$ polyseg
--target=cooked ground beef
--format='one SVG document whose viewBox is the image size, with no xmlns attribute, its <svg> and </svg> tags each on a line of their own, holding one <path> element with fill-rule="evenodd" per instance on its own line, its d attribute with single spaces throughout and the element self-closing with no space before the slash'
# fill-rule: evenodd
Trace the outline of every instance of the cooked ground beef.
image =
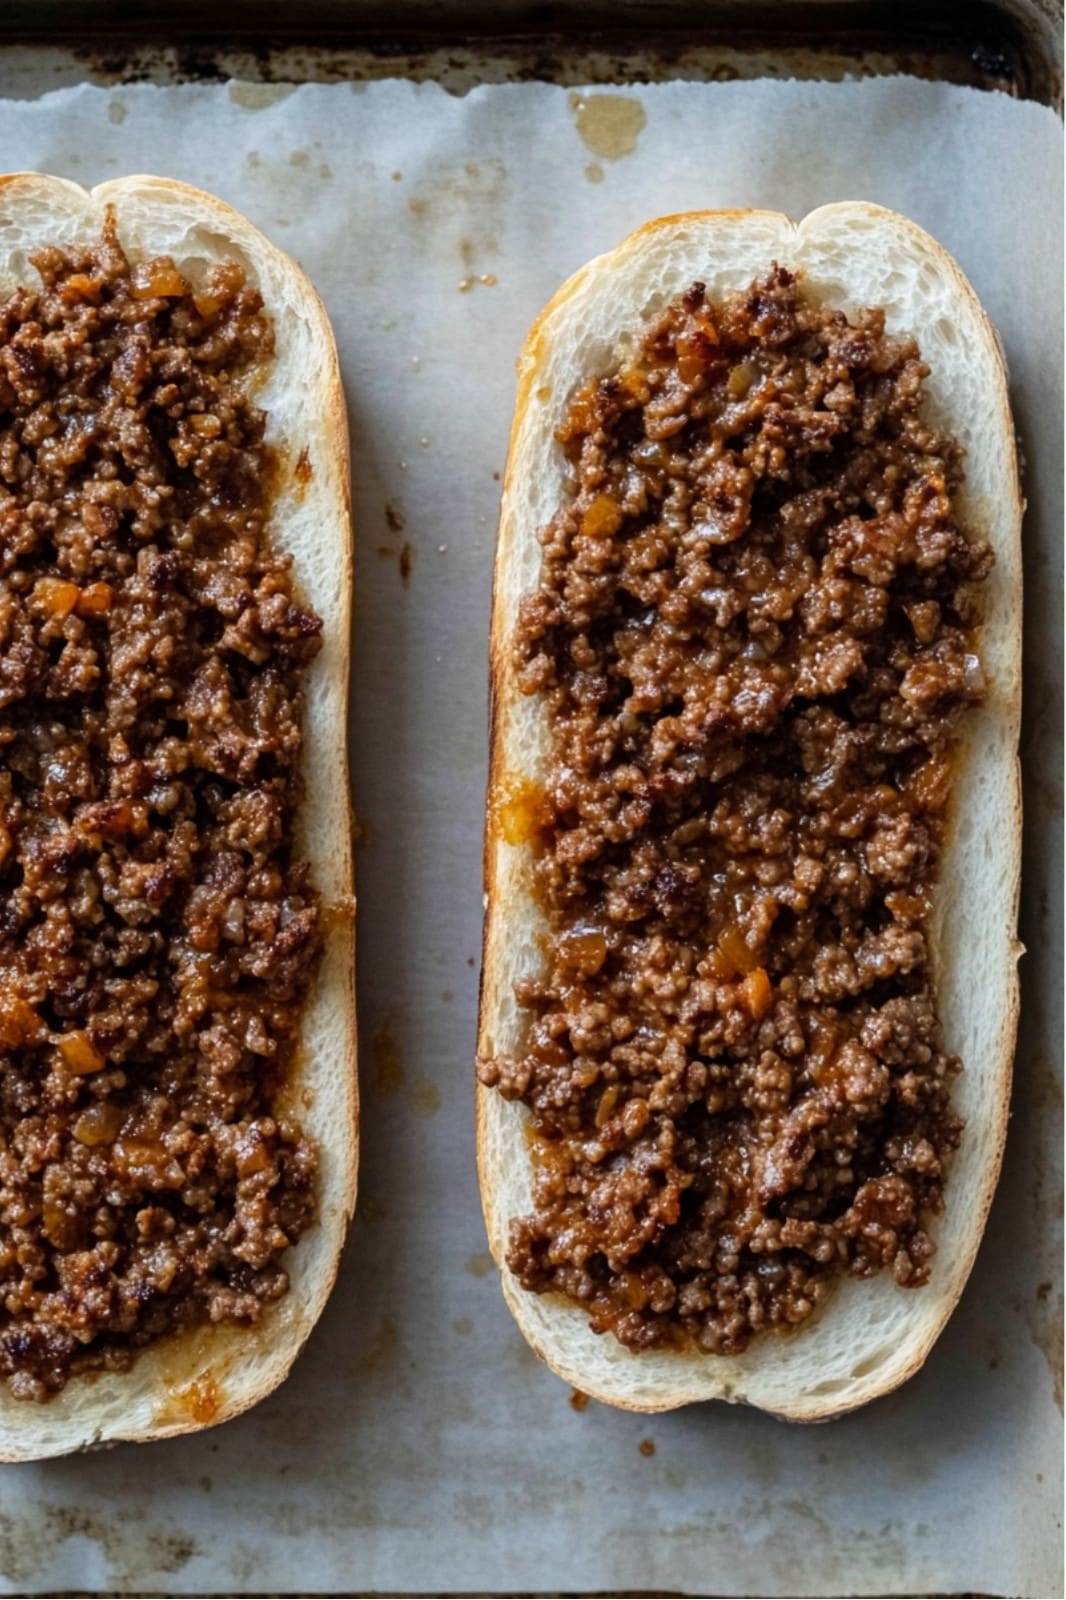
<svg viewBox="0 0 1066 1600">
<path fill-rule="evenodd" d="M 880 310 L 847 317 L 815 305 L 790 273 L 780 269 L 714 305 L 699 284 L 650 322 L 633 364 L 576 392 L 559 435 L 571 467 L 568 497 L 544 533 L 540 586 L 523 601 L 515 647 L 522 691 L 542 697 L 551 725 L 551 760 L 544 791 L 503 794 L 498 819 L 506 835 L 536 842 L 536 885 L 549 922 L 544 969 L 517 985 L 530 1027 L 524 1056 L 480 1062 L 480 1078 L 532 1111 L 535 1211 L 512 1222 L 508 1264 L 527 1290 L 560 1291 L 588 1308 L 592 1325 L 635 1349 L 690 1340 L 709 1352 L 739 1353 L 760 1330 L 803 1323 L 842 1272 L 864 1277 L 888 1267 L 902 1286 L 926 1282 L 934 1248 L 926 1231 L 962 1128 L 949 1103 L 958 1060 L 943 1050 L 930 979 L 927 935 L 960 715 L 984 693 L 974 641 L 990 548 L 965 536 L 951 512 L 962 469 L 957 443 L 923 419 L 923 364 L 914 339 L 887 335 Z"/>
<path fill-rule="evenodd" d="M 235 263 L 220 266 L 193 288 L 167 258 L 128 264 L 110 223 L 93 249 L 43 249 L 34 259 L 42 288 L 17 290 L 0 309 L 0 1370 L 18 1398 L 44 1398 L 87 1369 L 124 1369 L 144 1342 L 199 1322 L 251 1322 L 288 1287 L 281 1255 L 314 1219 L 315 1152 L 278 1100 L 293 1060 L 299 1014 L 318 953 L 318 912 L 306 865 L 289 850 L 300 753 L 300 677 L 319 647 L 320 620 L 295 600 L 289 564 L 269 543 L 272 463 L 262 414 L 248 398 L 274 343 L 260 296 Z"/>
</svg>

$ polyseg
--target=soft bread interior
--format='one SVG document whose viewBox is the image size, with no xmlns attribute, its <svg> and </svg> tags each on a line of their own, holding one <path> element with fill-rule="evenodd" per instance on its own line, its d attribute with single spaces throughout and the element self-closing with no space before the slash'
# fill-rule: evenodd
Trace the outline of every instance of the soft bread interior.
<svg viewBox="0 0 1066 1600">
<path fill-rule="evenodd" d="M 921 1290 L 900 1290 L 889 1277 L 839 1283 L 820 1314 L 793 1335 L 759 1338 L 738 1358 L 671 1352 L 631 1353 L 610 1336 L 595 1336 L 579 1306 L 523 1291 L 503 1265 L 509 1219 L 531 1209 L 531 1172 L 523 1108 L 482 1087 L 478 1092 L 479 1165 L 487 1230 L 509 1304 L 532 1347 L 569 1383 L 600 1401 L 651 1412 L 711 1398 L 746 1402 L 797 1420 L 818 1420 L 854 1407 L 895 1387 L 920 1366 L 961 1293 L 973 1262 L 999 1170 L 1006 1123 L 1017 1007 L 1016 922 L 1020 856 L 1020 794 L 1017 759 L 1020 700 L 1020 496 L 1004 366 L 994 331 L 959 268 L 931 237 L 902 217 L 867 204 L 825 206 L 796 225 L 781 214 L 753 212 L 694 213 L 652 222 L 569 280 L 533 328 L 519 365 L 519 393 L 501 510 L 492 632 L 494 726 L 486 852 L 487 905 L 479 1052 L 521 1054 L 524 1025 L 512 984 L 538 964 L 538 912 L 529 890 L 530 846 L 506 844 L 494 827 L 491 793 L 504 782 L 537 775 L 547 755 L 549 731 L 541 701 L 518 693 L 509 651 L 519 598 L 536 584 L 540 559 L 537 534 L 564 498 L 563 456 L 553 434 L 569 394 L 579 382 L 617 370 L 647 317 L 699 279 L 712 298 L 745 286 L 775 261 L 801 272 L 810 293 L 845 310 L 881 305 L 890 329 L 916 334 L 929 368 L 929 415 L 952 430 L 965 447 L 967 481 L 957 509 L 965 525 L 996 548 L 981 651 L 991 689 L 985 704 L 968 718 L 933 932 L 936 987 L 947 1047 L 964 1059 L 954 1102 L 968 1124 L 946 1187 L 946 1212 L 933 1226 L 938 1248 L 930 1283 Z"/>
<path fill-rule="evenodd" d="M 267 411 L 267 436 L 284 460 L 271 529 L 276 546 L 292 553 L 298 588 L 324 621 L 323 648 L 307 675 L 304 756 L 306 790 L 296 847 L 312 861 L 314 881 L 328 910 L 325 953 L 305 1015 L 291 1105 L 319 1149 L 318 1222 L 285 1257 L 291 1288 L 254 1329 L 208 1327 L 151 1345 L 138 1356 L 130 1373 L 76 1379 L 44 1405 L 16 1402 L 0 1387 L 0 1460 L 35 1459 L 106 1442 L 160 1438 L 230 1418 L 265 1396 L 284 1378 L 329 1295 L 355 1198 L 357 1157 L 354 989 L 354 911 L 345 741 L 351 566 L 347 428 L 333 337 L 322 305 L 303 272 L 238 213 L 208 194 L 166 179 L 133 176 L 86 191 L 72 182 L 24 173 L 0 180 L 0 293 L 40 283 L 29 258 L 43 244 L 70 245 L 97 239 L 108 205 L 114 208 L 120 241 L 131 260 L 167 254 L 195 281 L 218 261 L 237 259 L 260 289 L 275 329 L 276 353 L 256 400 Z M 312 476 L 302 485 L 292 471 L 304 450 Z"/>
</svg>

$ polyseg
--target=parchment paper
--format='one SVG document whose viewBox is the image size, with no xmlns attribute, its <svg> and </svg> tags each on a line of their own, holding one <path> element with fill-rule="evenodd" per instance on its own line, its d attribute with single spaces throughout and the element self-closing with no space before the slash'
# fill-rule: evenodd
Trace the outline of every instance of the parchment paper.
<svg viewBox="0 0 1066 1600">
<path fill-rule="evenodd" d="M 650 1591 L 707 1595 L 1060 1594 L 1062 1343 L 1059 1223 L 1060 852 L 1061 296 L 1060 126 L 1047 110 L 970 90 L 901 79 L 837 85 L 803 83 L 685 84 L 624 91 L 630 107 L 573 106 L 570 91 L 541 86 L 484 88 L 454 99 L 433 86 L 83 88 L 0 108 L 3 165 L 51 170 L 90 184 L 126 171 L 159 171 L 217 190 L 307 265 L 336 326 L 351 411 L 358 555 L 353 692 L 354 794 L 361 822 L 359 976 L 364 1118 L 361 1205 L 336 1295 L 286 1386 L 245 1420 L 193 1439 L 1 1472 L 0 1561 L 4 1592 L 253 1593 Z M 911 214 L 958 256 L 1003 333 L 1027 470 L 1027 832 L 1023 1025 L 1007 1168 L 972 1285 L 923 1372 L 897 1394 L 838 1423 L 807 1430 L 720 1405 L 652 1419 L 571 1408 L 566 1388 L 531 1357 L 505 1310 L 487 1257 L 475 1183 L 471 1125 L 485 751 L 486 643 L 494 519 L 513 394 L 513 362 L 530 320 L 567 273 L 651 216 L 692 207 L 758 205 L 794 213 L 841 198 L 870 198 Z"/>
</svg>

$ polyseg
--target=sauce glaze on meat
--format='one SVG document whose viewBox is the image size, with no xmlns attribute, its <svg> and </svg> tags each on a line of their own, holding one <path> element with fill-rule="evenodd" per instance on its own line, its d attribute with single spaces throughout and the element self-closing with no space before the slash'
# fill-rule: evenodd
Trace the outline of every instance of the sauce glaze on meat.
<svg viewBox="0 0 1066 1600">
<path fill-rule="evenodd" d="M 319 647 L 320 620 L 295 599 L 289 563 L 270 546 L 273 462 L 251 394 L 273 352 L 272 322 L 239 265 L 222 263 L 194 287 L 167 257 L 129 264 L 110 221 L 92 248 L 42 249 L 34 259 L 41 288 L 19 288 L 0 308 L 0 1368 L 16 1397 L 44 1398 L 87 1369 L 123 1370 L 143 1343 L 202 1322 L 251 1323 L 288 1288 L 282 1255 L 313 1221 L 316 1153 L 282 1103 L 319 942 L 317 898 L 290 844 L 299 788 L 301 677 Z"/>
<path fill-rule="evenodd" d="M 959 1060 L 944 1051 L 930 975 L 929 924 L 961 716 L 985 691 L 975 640 L 991 550 L 958 527 L 951 502 L 962 477 L 958 444 L 923 417 L 923 362 L 914 339 L 888 334 L 878 309 L 854 317 L 817 305 L 788 270 L 780 269 L 714 305 L 699 284 L 649 322 L 632 363 L 576 391 L 558 435 L 570 466 L 567 498 L 544 532 L 540 585 L 523 600 L 514 648 L 521 691 L 541 697 L 551 724 L 551 756 L 544 788 L 501 790 L 495 820 L 507 840 L 535 845 L 535 885 L 548 922 L 544 967 L 516 988 L 529 1022 L 525 1054 L 480 1061 L 480 1080 L 530 1108 L 535 1171 L 533 1212 L 512 1221 L 507 1264 L 527 1290 L 560 1292 L 587 1307 L 592 1325 L 635 1349 L 692 1341 L 709 1352 L 736 1354 L 764 1329 L 800 1325 L 825 1298 L 835 1277 L 891 1271 L 900 1286 L 925 1283 L 934 1247 L 926 1230 L 962 1127 L 949 1102 Z"/>
</svg>

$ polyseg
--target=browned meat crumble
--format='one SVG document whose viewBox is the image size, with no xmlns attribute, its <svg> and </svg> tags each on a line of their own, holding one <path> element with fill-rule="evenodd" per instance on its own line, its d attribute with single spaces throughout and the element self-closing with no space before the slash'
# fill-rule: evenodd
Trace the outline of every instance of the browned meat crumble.
<svg viewBox="0 0 1066 1600">
<path fill-rule="evenodd" d="M 915 340 L 886 334 L 880 310 L 847 317 L 814 304 L 788 271 L 779 269 L 715 305 L 699 284 L 650 322 L 634 364 L 576 392 L 559 435 L 571 467 L 567 499 L 544 532 L 540 586 L 523 601 L 515 648 L 522 692 L 542 696 L 552 725 L 551 765 L 543 791 L 504 791 L 497 806 L 505 837 L 536 842 L 536 885 L 550 924 L 545 970 L 517 985 L 530 1025 L 525 1055 L 480 1062 L 480 1079 L 531 1109 L 535 1159 L 534 1212 L 512 1221 L 508 1265 L 528 1290 L 560 1292 L 587 1307 L 592 1325 L 635 1349 L 691 1339 L 708 1352 L 739 1353 L 762 1329 L 800 1325 L 824 1299 L 835 1277 L 890 1270 L 901 1286 L 925 1283 L 934 1249 L 926 1230 L 962 1127 L 949 1102 L 958 1060 L 944 1052 L 931 988 L 927 934 L 960 716 L 985 688 L 973 640 L 992 552 L 959 529 L 951 507 L 962 469 L 957 443 L 922 419 L 924 367 Z"/>
<path fill-rule="evenodd" d="M 39 290 L 18 289 L 0 309 L 0 1371 L 18 1398 L 46 1398 L 77 1372 L 124 1369 L 144 1342 L 200 1322 L 251 1322 L 288 1287 L 282 1253 L 313 1221 L 316 1153 L 277 1100 L 293 1058 L 298 1017 L 318 953 L 318 912 L 306 865 L 289 852 L 300 748 L 301 674 L 319 647 L 320 620 L 296 601 L 288 562 L 270 548 L 271 458 L 250 390 L 274 346 L 261 297 L 235 264 L 222 265 L 194 289 L 167 258 L 128 264 L 110 223 L 94 248 L 38 252 Z"/>
</svg>

